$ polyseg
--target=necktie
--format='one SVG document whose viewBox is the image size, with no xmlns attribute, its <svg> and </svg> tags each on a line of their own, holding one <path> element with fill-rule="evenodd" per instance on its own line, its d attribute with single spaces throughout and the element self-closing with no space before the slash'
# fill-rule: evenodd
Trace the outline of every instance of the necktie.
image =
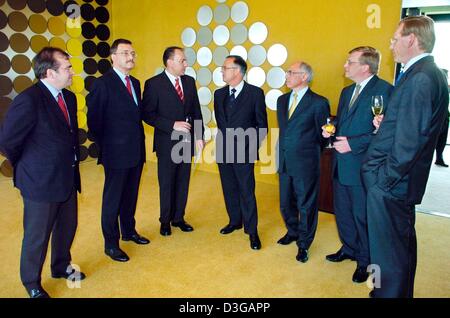
<svg viewBox="0 0 450 318">
<path fill-rule="evenodd" d="M 64 116 L 68 124 L 70 125 L 70 123 L 67 109 L 61 93 L 60 92 L 57 96 L 57 101 L 60 108 L 63 113 Z"/>
<path fill-rule="evenodd" d="M 358 85 L 356 85 L 355 92 L 351 100 L 349 105 L 349 109 L 351 109 L 354 103 L 358 97 L 360 92 L 361 87 L 358 83 Z"/>
<path fill-rule="evenodd" d="M 397 86 L 399 83 L 404 74 L 404 73 L 403 69 L 402 71 L 400 71 L 399 75 L 396 80 L 395 82 L 395 86 Z"/>
<path fill-rule="evenodd" d="M 179 78 L 176 78 L 175 83 L 175 88 L 179 97 L 182 102 L 184 101 L 184 97 L 183 92 L 180 85 L 179 80 Z"/>
<path fill-rule="evenodd" d="M 291 104 L 289 108 L 288 117 L 289 118 L 291 117 L 297 107 L 298 102 L 297 101 L 298 94 L 295 92 L 294 91 L 293 98 L 293 99 Z"/>
<path fill-rule="evenodd" d="M 131 86 L 131 84 L 130 77 L 128 76 L 125 77 L 126 81 L 126 86 L 129 93 L 133 98 L 133 96 Z"/>
<path fill-rule="evenodd" d="M 232 107 L 236 99 L 235 95 L 236 89 L 234 88 L 232 89 L 231 90 L 231 95 L 229 97 L 229 106 Z"/>
</svg>

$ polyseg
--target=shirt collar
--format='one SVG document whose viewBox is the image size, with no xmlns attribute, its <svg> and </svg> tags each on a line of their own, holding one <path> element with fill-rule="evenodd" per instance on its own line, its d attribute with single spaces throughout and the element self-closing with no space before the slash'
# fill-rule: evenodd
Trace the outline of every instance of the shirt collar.
<svg viewBox="0 0 450 318">
<path fill-rule="evenodd" d="M 359 85 L 360 87 L 360 93 L 368 83 L 375 75 L 374 74 L 372 75 L 361 82 L 361 83 L 355 85 Z"/>
<path fill-rule="evenodd" d="M 235 94 L 236 98 L 242 90 L 244 85 L 244 80 L 242 80 L 239 84 L 234 87 L 230 86 L 229 87 L 229 94 L 231 94 L 231 90 L 234 88 L 236 90 Z"/>
<path fill-rule="evenodd" d="M 60 90 L 59 90 L 50 84 L 44 79 L 39 80 L 45 85 L 55 99 L 57 99 L 58 94 L 63 92 Z"/>
<path fill-rule="evenodd" d="M 123 81 L 125 82 L 126 78 L 125 80 L 126 76 L 130 76 L 128 75 L 126 75 L 119 70 L 115 68 L 113 68 L 113 69 L 122 80 Z"/>
<path fill-rule="evenodd" d="M 175 84 L 176 79 L 181 77 L 177 77 L 173 75 L 165 69 L 165 72 L 166 74 L 169 78 L 172 83 Z M 180 82 L 181 84 L 181 79 Z"/>
<path fill-rule="evenodd" d="M 403 66 L 401 70 L 403 73 L 407 71 L 410 67 L 421 59 L 431 55 L 431 53 L 424 53 L 415 57 L 410 60 Z"/>
</svg>

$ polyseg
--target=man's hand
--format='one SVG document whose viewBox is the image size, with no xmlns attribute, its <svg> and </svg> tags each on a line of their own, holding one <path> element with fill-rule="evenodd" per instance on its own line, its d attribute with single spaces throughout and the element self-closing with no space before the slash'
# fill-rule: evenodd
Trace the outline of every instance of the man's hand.
<svg viewBox="0 0 450 318">
<path fill-rule="evenodd" d="M 380 126 L 383 119 L 384 119 L 384 115 L 382 114 L 383 115 L 378 115 L 374 117 L 373 121 L 373 125 L 374 125 L 376 129 L 379 129 Z"/>
<path fill-rule="evenodd" d="M 340 153 L 346 153 L 351 152 L 351 148 L 348 142 L 347 137 L 343 136 L 338 136 L 337 138 L 336 136 L 336 141 L 333 142 L 333 148 L 334 148 Z"/>
<path fill-rule="evenodd" d="M 176 121 L 174 124 L 173 128 L 174 130 L 186 133 L 189 133 L 191 128 L 191 125 L 189 123 L 182 121 Z"/>
<path fill-rule="evenodd" d="M 322 136 L 325 138 L 329 138 L 333 135 L 331 134 L 330 133 L 326 131 L 325 126 L 327 125 L 324 125 L 320 128 L 322 128 Z"/>
</svg>

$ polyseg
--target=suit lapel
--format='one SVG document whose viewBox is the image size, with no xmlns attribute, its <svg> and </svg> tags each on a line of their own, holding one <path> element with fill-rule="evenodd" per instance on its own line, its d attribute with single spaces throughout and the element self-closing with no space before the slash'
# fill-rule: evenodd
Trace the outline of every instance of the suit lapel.
<svg viewBox="0 0 450 318">
<path fill-rule="evenodd" d="M 184 106 L 180 99 L 176 90 L 174 86 L 165 72 L 164 70 L 161 74 L 162 78 L 163 76 L 163 81 L 167 89 L 168 90 L 166 91 L 175 96 L 181 108 L 182 107 Z M 186 86 L 185 85 L 185 81 L 184 83 L 182 79 L 183 89 L 183 93 L 185 96 L 185 92 L 184 90 Z"/>
<path fill-rule="evenodd" d="M 243 106 L 240 105 L 246 105 L 246 102 L 245 102 L 248 97 L 248 85 L 245 81 L 243 87 L 243 88 L 237 97 L 233 106 L 228 116 L 230 120 L 237 111 Z M 228 88 L 227 92 L 229 95 L 229 86 L 226 87 Z"/>
<path fill-rule="evenodd" d="M 350 110 L 348 108 L 349 101 L 346 108 L 347 108 L 346 115 L 344 118 L 344 122 L 345 121 L 352 117 L 358 107 L 360 107 L 360 101 L 365 99 L 371 92 L 372 87 L 377 83 L 378 77 L 375 75 L 366 85 L 361 92 Z M 355 85 L 351 86 L 354 88 Z M 353 92 L 352 89 L 351 92 Z"/>
<path fill-rule="evenodd" d="M 66 119 L 57 102 L 53 95 L 51 93 L 44 84 L 39 81 L 38 84 L 41 90 L 44 94 L 44 98 L 48 101 L 44 104 L 48 106 L 50 113 L 55 115 L 58 119 L 64 126 L 66 129 L 70 130 L 70 126 L 68 124 Z"/>
<path fill-rule="evenodd" d="M 125 94 L 129 100 L 133 103 L 134 106 L 136 106 L 133 96 L 130 95 L 127 88 L 120 77 L 119 76 L 114 70 L 115 69 L 111 69 L 110 71 L 113 79 L 113 81 L 116 85 L 117 89 L 122 92 L 122 95 Z M 133 83 L 133 81 L 130 75 L 131 82 Z"/>
</svg>

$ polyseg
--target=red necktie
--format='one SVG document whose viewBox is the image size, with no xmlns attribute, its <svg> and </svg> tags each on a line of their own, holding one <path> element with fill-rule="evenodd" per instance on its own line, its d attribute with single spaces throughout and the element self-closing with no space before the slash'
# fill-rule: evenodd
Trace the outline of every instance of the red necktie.
<svg viewBox="0 0 450 318">
<path fill-rule="evenodd" d="M 179 80 L 179 78 L 176 78 L 175 83 L 175 88 L 179 97 L 182 102 L 184 101 L 184 97 L 183 92 L 180 85 Z"/>
<path fill-rule="evenodd" d="M 129 76 L 127 76 L 125 77 L 126 81 L 126 86 L 129 93 L 133 98 L 133 96 L 131 86 L 131 82 Z"/>
<path fill-rule="evenodd" d="M 67 109 L 61 93 L 59 93 L 57 97 L 58 99 L 58 101 L 57 101 L 60 108 L 63 113 L 66 120 L 69 125 L 70 125 L 70 123 Z"/>
</svg>

